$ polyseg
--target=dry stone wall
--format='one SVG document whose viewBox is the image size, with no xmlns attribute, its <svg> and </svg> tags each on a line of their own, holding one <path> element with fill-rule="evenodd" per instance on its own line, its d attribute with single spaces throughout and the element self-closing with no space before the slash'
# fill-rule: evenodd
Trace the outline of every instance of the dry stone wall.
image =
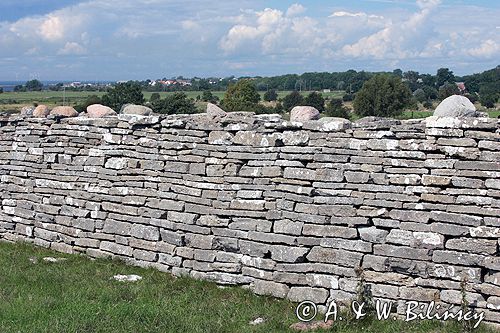
<svg viewBox="0 0 500 333">
<path fill-rule="evenodd" d="M 26 241 L 62 252 L 84 253 L 93 257 L 118 257 L 134 265 L 149 266 L 175 274 L 247 286 L 256 293 L 288 298 L 294 301 L 310 300 L 321 303 L 354 299 L 361 269 L 374 297 L 399 302 L 402 313 L 404 301 L 439 302 L 459 306 L 461 302 L 460 283 L 467 276 L 467 298 L 492 322 L 500 323 L 500 133 L 498 120 L 485 118 L 434 118 L 406 121 L 366 119 L 353 123 L 338 118 L 300 123 L 286 121 L 275 115 L 255 116 L 248 113 L 230 113 L 226 115 L 154 116 L 145 117 L 129 115 L 98 119 L 83 118 L 41 119 L 14 117 L 0 119 L 0 238 L 9 241 Z"/>
</svg>

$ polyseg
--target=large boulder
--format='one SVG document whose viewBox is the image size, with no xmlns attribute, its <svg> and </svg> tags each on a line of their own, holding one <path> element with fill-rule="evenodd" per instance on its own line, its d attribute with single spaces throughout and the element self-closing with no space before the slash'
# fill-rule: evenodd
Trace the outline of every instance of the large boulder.
<svg viewBox="0 0 500 333">
<path fill-rule="evenodd" d="M 34 106 L 23 106 L 20 111 L 20 114 L 26 116 L 32 116 L 35 108 Z"/>
<path fill-rule="evenodd" d="M 50 112 L 49 108 L 45 105 L 38 105 L 34 110 L 32 116 L 36 118 L 42 118 L 47 117 L 50 113 Z"/>
<path fill-rule="evenodd" d="M 141 105 L 127 104 L 122 107 L 121 112 L 123 114 L 130 114 L 137 115 L 148 116 L 153 114 L 153 110 L 151 108 Z"/>
<path fill-rule="evenodd" d="M 209 116 L 214 117 L 218 117 L 218 116 L 222 117 L 226 116 L 227 113 L 222 109 L 218 106 L 212 103 L 208 103 L 207 106 L 206 112 Z"/>
<path fill-rule="evenodd" d="M 316 108 L 309 106 L 296 106 L 291 110 L 290 115 L 290 121 L 296 121 L 300 122 L 312 120 L 316 120 L 320 118 L 320 113 Z"/>
<path fill-rule="evenodd" d="M 441 102 L 435 110 L 433 115 L 439 117 L 476 117 L 480 114 L 477 112 L 475 107 L 468 98 L 458 95 L 452 95 Z"/>
<path fill-rule="evenodd" d="M 87 113 L 90 118 L 99 118 L 109 116 L 116 116 L 117 114 L 114 110 L 109 107 L 99 104 L 92 104 L 94 105 L 89 105 L 86 110 L 87 110 Z"/>
<path fill-rule="evenodd" d="M 74 117 L 78 116 L 78 113 L 73 107 L 69 106 L 57 106 L 50 111 L 50 115 L 52 115 L 62 117 Z"/>
</svg>

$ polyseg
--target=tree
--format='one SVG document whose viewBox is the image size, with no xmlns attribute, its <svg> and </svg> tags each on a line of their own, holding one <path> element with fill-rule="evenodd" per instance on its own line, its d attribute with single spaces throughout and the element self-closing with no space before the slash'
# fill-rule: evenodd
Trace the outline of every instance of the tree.
<svg viewBox="0 0 500 333">
<path fill-rule="evenodd" d="M 187 98 L 187 95 L 183 92 L 176 92 L 166 96 L 164 99 L 159 99 L 152 102 L 152 108 L 155 112 L 163 114 L 192 114 L 197 112 L 196 107 L 192 99 Z"/>
<path fill-rule="evenodd" d="M 150 102 L 153 102 L 160 99 L 161 97 L 159 93 L 158 92 L 154 92 L 154 94 L 153 92 L 150 98 Z"/>
<path fill-rule="evenodd" d="M 263 97 L 264 101 L 270 102 L 272 101 L 276 101 L 278 97 L 276 90 L 272 89 L 267 91 L 266 92 Z"/>
<path fill-rule="evenodd" d="M 218 103 L 216 102 L 220 99 L 216 96 L 214 96 L 210 90 L 205 90 L 202 95 L 201 98 L 202 101 L 212 103 Z"/>
<path fill-rule="evenodd" d="M 316 92 L 311 92 L 304 100 L 304 105 L 309 106 L 315 107 L 318 111 L 323 112 L 325 109 L 325 100 L 322 96 L 322 95 Z"/>
<path fill-rule="evenodd" d="M 500 93 L 498 89 L 495 85 L 488 85 L 490 84 L 481 86 L 479 96 L 479 100 L 482 105 L 487 108 L 493 108 L 498 100 L 500 95 Z"/>
<path fill-rule="evenodd" d="M 454 83 L 445 82 L 439 89 L 439 93 L 438 94 L 440 99 L 443 100 L 448 97 L 453 95 L 457 95 L 461 93 L 460 92 L 456 84 Z"/>
<path fill-rule="evenodd" d="M 403 110 L 408 107 L 411 102 L 411 92 L 407 86 L 397 77 L 393 75 L 382 74 L 378 74 L 363 84 L 361 90 L 357 93 L 353 103 L 354 108 L 356 113 L 361 116 L 396 116 L 402 113 Z"/>
<path fill-rule="evenodd" d="M 413 95 L 416 100 L 421 103 L 425 102 L 428 98 L 427 99 L 427 95 L 423 89 L 419 88 L 413 92 Z"/>
<path fill-rule="evenodd" d="M 27 81 L 25 85 L 27 90 L 30 91 L 41 91 L 43 87 L 43 84 L 38 80 L 34 79 L 34 80 Z"/>
<path fill-rule="evenodd" d="M 292 108 L 296 106 L 303 105 L 304 101 L 304 99 L 302 95 L 298 91 L 294 91 L 289 94 L 283 98 L 283 107 L 286 112 L 290 111 Z"/>
<path fill-rule="evenodd" d="M 438 98 L 438 91 L 432 86 L 424 85 L 422 88 L 426 94 L 427 98 L 427 99 L 434 100 Z"/>
<path fill-rule="evenodd" d="M 3 93 L 4 92 L 3 87 L 0 87 L 0 93 Z"/>
<path fill-rule="evenodd" d="M 325 111 L 325 115 L 329 116 L 330 117 L 338 117 L 342 118 L 349 119 L 350 114 L 348 109 L 343 105 L 342 99 L 331 99 L 327 104 Z"/>
<path fill-rule="evenodd" d="M 25 86 L 21 85 L 16 85 L 14 88 L 14 92 L 22 92 L 26 91 L 26 90 Z"/>
<path fill-rule="evenodd" d="M 260 100 L 260 96 L 251 80 L 244 79 L 237 82 L 237 83 L 229 86 L 226 92 L 223 100 L 221 104 L 223 108 L 227 111 L 254 111 L 256 108 Z"/>
<path fill-rule="evenodd" d="M 393 75 L 397 76 L 401 78 L 403 75 L 403 71 L 400 69 L 396 69 L 392 71 Z"/>
<path fill-rule="evenodd" d="M 437 70 L 436 81 L 436 87 L 439 88 L 447 82 L 452 83 L 456 82 L 455 81 L 455 77 L 452 71 L 451 71 L 447 68 L 441 68 Z"/>
<path fill-rule="evenodd" d="M 129 82 L 116 84 L 116 86 L 108 90 L 107 94 L 102 97 L 102 104 L 110 107 L 117 111 L 119 111 L 123 105 L 128 103 L 133 104 L 142 104 L 145 100 L 141 90 L 141 87 L 138 83 L 129 81 Z"/>
</svg>

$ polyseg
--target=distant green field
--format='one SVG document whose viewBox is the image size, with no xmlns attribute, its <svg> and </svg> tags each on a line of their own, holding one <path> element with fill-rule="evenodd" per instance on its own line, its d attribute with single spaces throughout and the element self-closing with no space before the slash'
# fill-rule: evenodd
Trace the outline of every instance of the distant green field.
<svg viewBox="0 0 500 333">
<path fill-rule="evenodd" d="M 0 111 L 8 111 L 10 112 L 19 111 L 22 106 L 34 104 L 45 104 L 49 106 L 62 105 L 76 105 L 83 102 L 88 96 L 94 95 L 101 96 L 105 94 L 104 92 L 99 92 L 83 91 L 79 92 L 71 91 L 43 91 L 41 92 L 6 92 L 0 94 Z M 344 92 L 342 91 L 333 91 L 328 93 L 320 93 L 326 98 L 339 98 L 343 96 Z M 190 98 L 195 99 L 203 94 L 203 91 L 185 91 L 186 95 Z M 224 97 L 225 91 L 215 91 L 211 93 L 221 99 Z M 292 91 L 278 91 L 278 97 L 283 98 Z M 144 97 L 148 101 L 153 93 L 151 92 L 143 91 Z M 162 98 L 174 92 L 161 92 L 159 93 Z M 304 96 L 311 92 L 302 91 Z M 260 92 L 261 98 L 263 98 L 264 92 Z"/>
<path fill-rule="evenodd" d="M 100 96 L 104 95 L 104 92 L 99 92 L 83 91 L 79 92 L 73 91 L 44 91 L 40 92 L 5 92 L 0 94 L 0 101 L 11 100 L 15 100 L 21 102 L 41 102 L 47 100 L 51 101 L 56 99 L 62 101 L 64 97 L 68 100 L 83 99 L 89 96 L 94 95 Z M 342 97 L 344 93 L 343 91 L 334 91 L 330 92 L 320 92 L 325 97 Z M 186 95 L 191 98 L 195 98 L 202 95 L 204 91 L 185 91 Z M 215 91 L 211 93 L 219 98 L 223 98 L 225 91 Z M 279 99 L 292 92 L 290 91 L 278 91 Z M 153 92 L 144 91 L 143 94 L 148 101 Z M 160 92 L 159 94 L 163 97 L 174 92 Z M 311 92 L 308 91 L 300 92 L 305 96 Z M 260 92 L 262 98 L 265 92 Z"/>
</svg>

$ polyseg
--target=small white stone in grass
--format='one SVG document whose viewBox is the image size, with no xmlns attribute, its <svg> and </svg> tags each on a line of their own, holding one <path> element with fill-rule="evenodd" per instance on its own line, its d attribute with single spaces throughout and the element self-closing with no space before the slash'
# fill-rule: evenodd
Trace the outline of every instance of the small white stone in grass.
<svg viewBox="0 0 500 333">
<path fill-rule="evenodd" d="M 38 262 L 37 258 L 34 257 L 30 257 L 29 260 L 31 263 L 36 264 Z"/>
<path fill-rule="evenodd" d="M 45 257 L 44 256 L 43 261 L 48 262 L 54 263 L 61 262 L 66 260 L 66 258 L 59 258 L 49 257 Z"/>
<path fill-rule="evenodd" d="M 265 322 L 265 319 L 261 317 L 259 317 L 254 320 L 249 322 L 250 325 L 259 325 Z"/>
<path fill-rule="evenodd" d="M 120 282 L 135 282 L 143 279 L 141 278 L 143 277 L 136 275 L 116 275 L 112 278 Z"/>
<path fill-rule="evenodd" d="M 218 285 L 217 288 L 220 289 L 226 289 L 227 287 L 226 286 Z"/>
</svg>

